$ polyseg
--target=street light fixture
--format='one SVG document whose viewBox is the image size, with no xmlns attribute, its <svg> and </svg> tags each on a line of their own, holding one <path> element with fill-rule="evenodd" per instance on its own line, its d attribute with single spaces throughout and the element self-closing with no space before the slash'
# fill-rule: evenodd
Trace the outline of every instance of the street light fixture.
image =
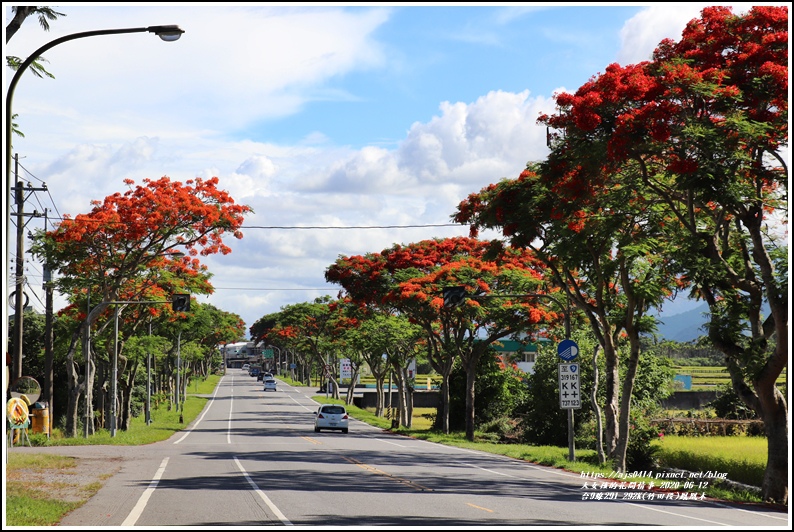
<svg viewBox="0 0 794 532">
<path fill-rule="evenodd" d="M 184 420 L 183 415 L 183 411 L 181 405 L 181 395 L 180 382 L 181 360 L 181 337 L 182 331 L 180 330 L 178 334 L 177 351 L 177 374 L 176 376 L 177 410 L 179 414 L 179 424 L 183 423 Z"/>
<path fill-rule="evenodd" d="M 12 102 L 15 89 L 22 75 L 29 66 L 46 51 L 62 43 L 81 38 L 104 35 L 147 32 L 157 34 L 163 41 L 170 42 L 178 40 L 184 32 L 178 25 L 159 25 L 145 27 L 97 30 L 69 34 L 49 42 L 39 48 L 21 63 L 10 83 L 6 97 L 5 138 L 5 166 L 6 186 L 5 211 L 6 215 L 10 215 L 11 209 L 10 197 L 11 191 L 12 112 Z M 6 237 L 3 241 L 3 251 L 5 258 L 5 265 L 3 269 L 3 286 L 9 286 L 9 276 L 10 252 L 9 241 L 11 222 L 6 224 Z M 2 322 L 3 334 L 3 345 L 8 345 L 8 311 L 7 306 L 3 304 L 3 318 Z M 15 356 L 13 363 L 14 374 L 22 372 L 20 356 Z M 17 286 L 17 290 L 21 290 L 21 286 Z"/>
<path fill-rule="evenodd" d="M 146 392 L 147 390 L 145 409 L 145 422 L 147 426 L 152 423 L 151 414 L 151 389 L 152 385 L 151 380 L 152 360 L 151 345 L 148 346 L 147 353 L 147 369 Z M 148 330 L 149 337 L 151 340 L 152 330 L 152 322 L 151 317 L 149 317 Z"/>
</svg>

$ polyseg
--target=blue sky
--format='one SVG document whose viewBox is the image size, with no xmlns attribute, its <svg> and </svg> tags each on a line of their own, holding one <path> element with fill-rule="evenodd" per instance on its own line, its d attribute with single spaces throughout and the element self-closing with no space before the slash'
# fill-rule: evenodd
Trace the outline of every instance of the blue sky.
<svg viewBox="0 0 794 532">
<path fill-rule="evenodd" d="M 678 39 L 684 26 L 707 4 L 673 3 L 637 5 L 555 4 L 332 4 L 65 4 L 54 8 L 67 16 L 51 21 L 48 33 L 30 18 L 4 48 L 6 55 L 25 57 L 45 43 L 63 35 L 90 30 L 179 24 L 186 32 L 178 42 L 166 43 L 147 33 L 84 38 L 60 44 L 44 54 L 55 80 L 24 75 L 16 89 L 12 106 L 25 137 L 13 139 L 25 182 L 49 188 L 29 200 L 31 208 L 48 209 L 51 218 L 90 211 L 90 201 L 127 190 L 122 181 L 168 176 L 176 180 L 215 176 L 236 201 L 253 207 L 240 240 L 228 239 L 232 254 L 206 258 L 217 292 L 197 299 L 242 316 L 248 327 L 265 314 L 339 290 L 324 281 L 324 270 L 340 256 L 378 252 L 392 244 L 468 234 L 467 227 L 445 227 L 460 200 L 503 177 L 516 177 L 527 162 L 545 157 L 545 130 L 535 123 L 539 114 L 553 112 L 553 93 L 574 90 L 612 63 L 628 64 L 646 60 L 663 37 Z M 29 256 L 26 269 L 32 306 L 42 310 L 41 269 Z M 361 228 L 357 229 L 294 229 L 299 226 Z M 28 227 L 41 227 L 41 219 L 32 219 Z M 734 4 L 738 13 L 748 4 Z M 11 8 L 4 3 L 7 23 Z"/>
</svg>

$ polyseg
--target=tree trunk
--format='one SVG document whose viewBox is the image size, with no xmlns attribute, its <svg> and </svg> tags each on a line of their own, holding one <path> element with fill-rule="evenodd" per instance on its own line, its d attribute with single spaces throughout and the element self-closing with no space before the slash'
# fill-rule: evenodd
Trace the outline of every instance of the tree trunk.
<svg viewBox="0 0 794 532">
<path fill-rule="evenodd" d="M 376 410 L 375 415 L 378 417 L 383 417 L 384 413 L 385 405 L 385 394 L 384 390 L 385 380 L 385 374 L 381 373 L 375 375 L 376 379 Z"/>
<path fill-rule="evenodd" d="M 328 381 L 327 385 L 328 387 L 328 383 L 332 384 L 333 391 L 331 395 L 334 399 L 338 400 L 340 399 L 339 388 L 338 382 L 333 374 L 332 374 L 328 377 Z"/>
<path fill-rule="evenodd" d="M 444 434 L 449 434 L 449 399 L 450 395 L 449 388 L 449 374 L 452 370 L 447 370 L 445 374 L 442 375 L 441 393 L 440 397 L 441 401 L 439 408 L 441 416 L 437 416 L 436 423 L 437 427 L 441 429 Z"/>
<path fill-rule="evenodd" d="M 620 383 L 619 372 L 619 362 L 615 347 L 611 341 L 611 337 L 607 329 L 604 335 L 606 345 L 604 345 L 605 359 L 605 384 L 606 396 L 604 409 L 606 436 L 605 440 L 607 457 L 614 460 L 619 437 L 619 387 Z"/>
<path fill-rule="evenodd" d="M 762 496 L 764 500 L 788 506 L 788 459 L 789 453 L 788 418 L 785 400 L 775 386 L 763 386 L 756 390 L 763 409 L 764 428 L 768 444 L 768 457 L 762 487 Z"/>
<path fill-rule="evenodd" d="M 477 365 L 480 357 L 479 354 L 471 353 L 468 358 L 464 366 L 466 377 L 465 406 L 465 427 L 466 439 L 473 442 L 475 429 L 475 393 L 476 371 Z"/>
<path fill-rule="evenodd" d="M 595 344 L 593 359 L 593 387 L 591 391 L 590 398 L 596 420 L 596 447 L 598 462 L 599 465 L 603 465 L 606 461 L 603 445 L 603 429 L 601 409 L 597 399 L 598 385 L 599 381 L 598 358 L 599 345 Z"/>
<path fill-rule="evenodd" d="M 65 430 L 67 437 L 77 437 L 78 419 L 78 407 L 79 401 L 83 387 L 79 381 L 78 366 L 74 363 L 72 350 L 67 359 L 67 372 L 68 400 L 66 418 L 66 425 Z"/>
<path fill-rule="evenodd" d="M 139 363 L 136 359 L 129 371 L 126 379 L 120 379 L 124 386 L 121 386 L 122 407 L 121 416 L 121 421 L 118 427 L 122 430 L 129 430 L 132 416 L 131 408 L 132 396 L 132 391 L 134 387 L 136 375 L 139 367 Z M 124 366 L 126 366 L 126 358 L 125 362 Z"/>
<path fill-rule="evenodd" d="M 626 458 L 629 438 L 630 436 L 630 422 L 631 400 L 633 390 L 633 386 L 636 376 L 639 359 L 639 346 L 637 342 L 632 341 L 631 352 L 623 381 L 620 410 L 619 429 L 619 435 L 618 442 L 613 455 L 614 465 L 617 472 L 626 472 Z"/>
<path fill-rule="evenodd" d="M 397 428 L 401 425 L 404 425 L 405 405 L 404 407 L 405 395 L 405 382 L 402 367 L 397 367 L 392 371 L 395 377 L 397 390 L 397 399 L 396 414 L 392 419 L 392 424 L 393 428 Z"/>
<path fill-rule="evenodd" d="M 401 415 L 400 424 L 408 428 L 412 428 L 413 406 L 413 392 L 414 394 L 413 380 L 409 378 L 407 368 L 402 368 L 401 373 L 402 371 L 404 386 L 404 390 L 401 399 Z"/>
<path fill-rule="evenodd" d="M 348 386 L 346 398 L 346 405 L 352 405 L 354 400 L 354 394 L 356 385 L 360 371 L 360 368 L 358 364 L 351 364 L 352 369 L 351 380 Z"/>
<path fill-rule="evenodd" d="M 97 392 L 97 403 L 96 408 L 99 413 L 99 427 L 109 431 L 110 428 L 110 421 L 112 409 L 110 399 L 110 380 L 111 376 L 109 370 L 107 362 L 103 360 L 97 360 L 98 373 L 100 386 Z"/>
<path fill-rule="evenodd" d="M 78 418 L 79 414 L 78 408 L 80 396 L 86 386 L 85 382 L 80 382 L 79 366 L 75 361 L 75 357 L 78 341 L 82 337 L 83 345 L 83 353 L 85 354 L 87 348 L 85 330 L 85 321 L 73 334 L 71 343 L 67 352 L 66 359 L 66 380 L 68 403 L 67 401 L 65 431 L 66 437 L 76 437 L 79 424 Z"/>
</svg>

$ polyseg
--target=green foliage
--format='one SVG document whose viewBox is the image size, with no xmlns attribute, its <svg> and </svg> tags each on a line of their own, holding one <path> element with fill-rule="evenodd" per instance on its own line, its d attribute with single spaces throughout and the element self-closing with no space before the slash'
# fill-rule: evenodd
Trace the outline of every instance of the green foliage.
<svg viewBox="0 0 794 532">
<path fill-rule="evenodd" d="M 659 401 L 668 397 L 674 392 L 674 378 L 676 374 L 676 367 L 671 359 L 650 354 L 642 353 L 639 362 L 632 392 L 632 409 L 640 408 L 646 410 L 652 410 L 658 405 Z M 625 364 L 620 368 L 625 371 Z"/>
<path fill-rule="evenodd" d="M 478 363 L 475 385 L 475 427 L 480 430 L 487 426 L 492 430 L 502 434 L 512 428 L 506 421 L 513 413 L 518 405 L 526 400 L 528 392 L 526 385 L 523 381 L 524 374 L 510 367 L 502 368 L 494 352 L 490 351 L 481 357 Z M 463 430 L 465 426 L 465 405 L 466 373 L 457 363 L 450 376 L 450 430 Z"/>
<path fill-rule="evenodd" d="M 725 419 L 745 420 L 758 419 L 759 417 L 752 409 L 748 408 L 735 392 L 731 384 L 719 386 L 717 397 L 705 406 L 713 408 L 717 417 Z"/>
<path fill-rule="evenodd" d="M 521 418 L 520 425 L 524 441 L 540 445 L 567 445 L 567 413 L 559 407 L 558 382 L 558 365 L 560 361 L 554 348 L 548 347 L 538 353 L 533 374 L 528 377 L 529 399 L 517 409 L 516 413 Z M 637 462 L 643 453 L 649 457 L 652 453 L 646 440 L 654 436 L 656 432 L 643 433 L 646 422 L 639 422 L 640 418 L 650 418 L 659 414 L 659 401 L 669 396 L 674 390 L 673 378 L 675 374 L 675 367 L 670 359 L 649 354 L 641 354 L 632 395 L 632 414 L 634 425 L 640 427 L 636 442 L 632 442 L 631 431 L 628 451 L 638 453 Z M 582 408 L 575 411 L 574 424 L 577 445 L 594 448 L 596 419 L 590 399 L 594 375 L 591 358 L 580 354 L 580 385 L 582 394 Z M 583 336 L 576 339 L 582 354 L 593 351 L 594 343 L 590 338 Z M 603 377 L 604 357 L 599 356 L 600 381 L 599 388 L 599 400 L 603 400 L 604 386 Z"/>
<path fill-rule="evenodd" d="M 558 365 L 560 361 L 555 349 L 540 349 L 535 359 L 535 368 L 533 373 L 527 377 L 527 391 L 526 400 L 515 410 L 520 419 L 519 424 L 522 440 L 535 445 L 551 445 L 568 446 L 568 413 L 560 407 Z M 583 399 L 582 408 L 577 410 L 574 419 L 574 431 L 578 434 L 580 430 L 593 416 L 593 408 L 588 399 Z M 581 373 L 580 380 L 581 390 L 592 390 L 593 382 L 593 371 L 590 363 L 579 363 Z"/>
<path fill-rule="evenodd" d="M 630 415 L 631 422 L 628 445 L 626 455 L 626 466 L 628 471 L 643 470 L 648 470 L 654 468 L 658 465 L 656 458 L 658 447 L 653 442 L 661 436 L 655 427 L 651 426 L 648 418 L 644 412 L 635 413 L 633 410 Z"/>
</svg>

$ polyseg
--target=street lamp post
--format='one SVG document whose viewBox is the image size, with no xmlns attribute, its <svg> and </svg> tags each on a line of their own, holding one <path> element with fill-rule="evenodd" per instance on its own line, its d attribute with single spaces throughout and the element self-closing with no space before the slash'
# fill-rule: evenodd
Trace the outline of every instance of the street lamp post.
<svg viewBox="0 0 794 532">
<path fill-rule="evenodd" d="M 152 385 L 151 380 L 151 371 L 152 367 L 151 360 L 151 343 L 147 350 L 147 391 L 146 396 L 145 419 L 146 426 L 152 424 L 151 413 L 151 389 Z M 149 338 L 151 339 L 152 329 L 151 318 L 150 316 L 148 327 Z"/>
<path fill-rule="evenodd" d="M 181 358 L 181 330 L 178 334 L 177 353 L 177 365 L 176 386 L 176 390 L 177 410 L 179 413 L 179 424 L 183 423 L 183 412 L 181 406 L 181 397 L 180 380 Z"/>
<path fill-rule="evenodd" d="M 88 320 L 91 310 L 90 301 L 91 291 L 89 286 L 87 290 L 87 302 L 86 323 L 84 333 L 83 345 L 85 365 L 85 414 L 84 433 L 86 439 L 93 433 L 91 410 L 91 394 L 92 390 L 90 378 L 90 330 L 91 326 Z"/>
<path fill-rule="evenodd" d="M 114 354 L 112 370 L 112 378 L 111 383 L 112 391 L 110 436 L 115 438 L 117 427 L 117 418 L 118 414 L 117 409 L 117 402 L 118 398 L 117 387 L 118 359 L 118 317 L 119 313 L 118 309 L 118 305 L 114 305 Z"/>
<path fill-rule="evenodd" d="M 169 42 L 178 40 L 184 31 L 176 25 L 161 25 L 135 28 L 109 29 L 97 30 L 70 34 L 51 41 L 40 47 L 21 63 L 9 85 L 6 97 L 5 138 L 5 168 L 6 194 L 5 203 L 7 216 L 11 213 L 10 193 L 11 189 L 12 113 L 12 102 L 15 89 L 22 75 L 29 66 L 46 51 L 62 43 L 81 38 L 104 35 L 146 32 L 155 33 L 163 40 Z M 6 224 L 6 237 L 3 241 L 3 250 L 5 258 L 5 265 L 3 269 L 3 286 L 8 286 L 9 276 L 10 252 L 9 241 L 11 222 Z M 8 345 L 8 311 L 7 306 L 3 304 L 3 345 Z M 14 356 L 13 371 L 21 375 L 22 369 L 20 357 Z"/>
<path fill-rule="evenodd" d="M 276 359 L 274 361 L 274 370 L 277 376 L 279 373 L 280 365 L 281 353 L 281 349 L 278 347 L 274 345 L 269 345 L 268 348 L 271 348 L 276 350 L 278 354 Z"/>
</svg>

